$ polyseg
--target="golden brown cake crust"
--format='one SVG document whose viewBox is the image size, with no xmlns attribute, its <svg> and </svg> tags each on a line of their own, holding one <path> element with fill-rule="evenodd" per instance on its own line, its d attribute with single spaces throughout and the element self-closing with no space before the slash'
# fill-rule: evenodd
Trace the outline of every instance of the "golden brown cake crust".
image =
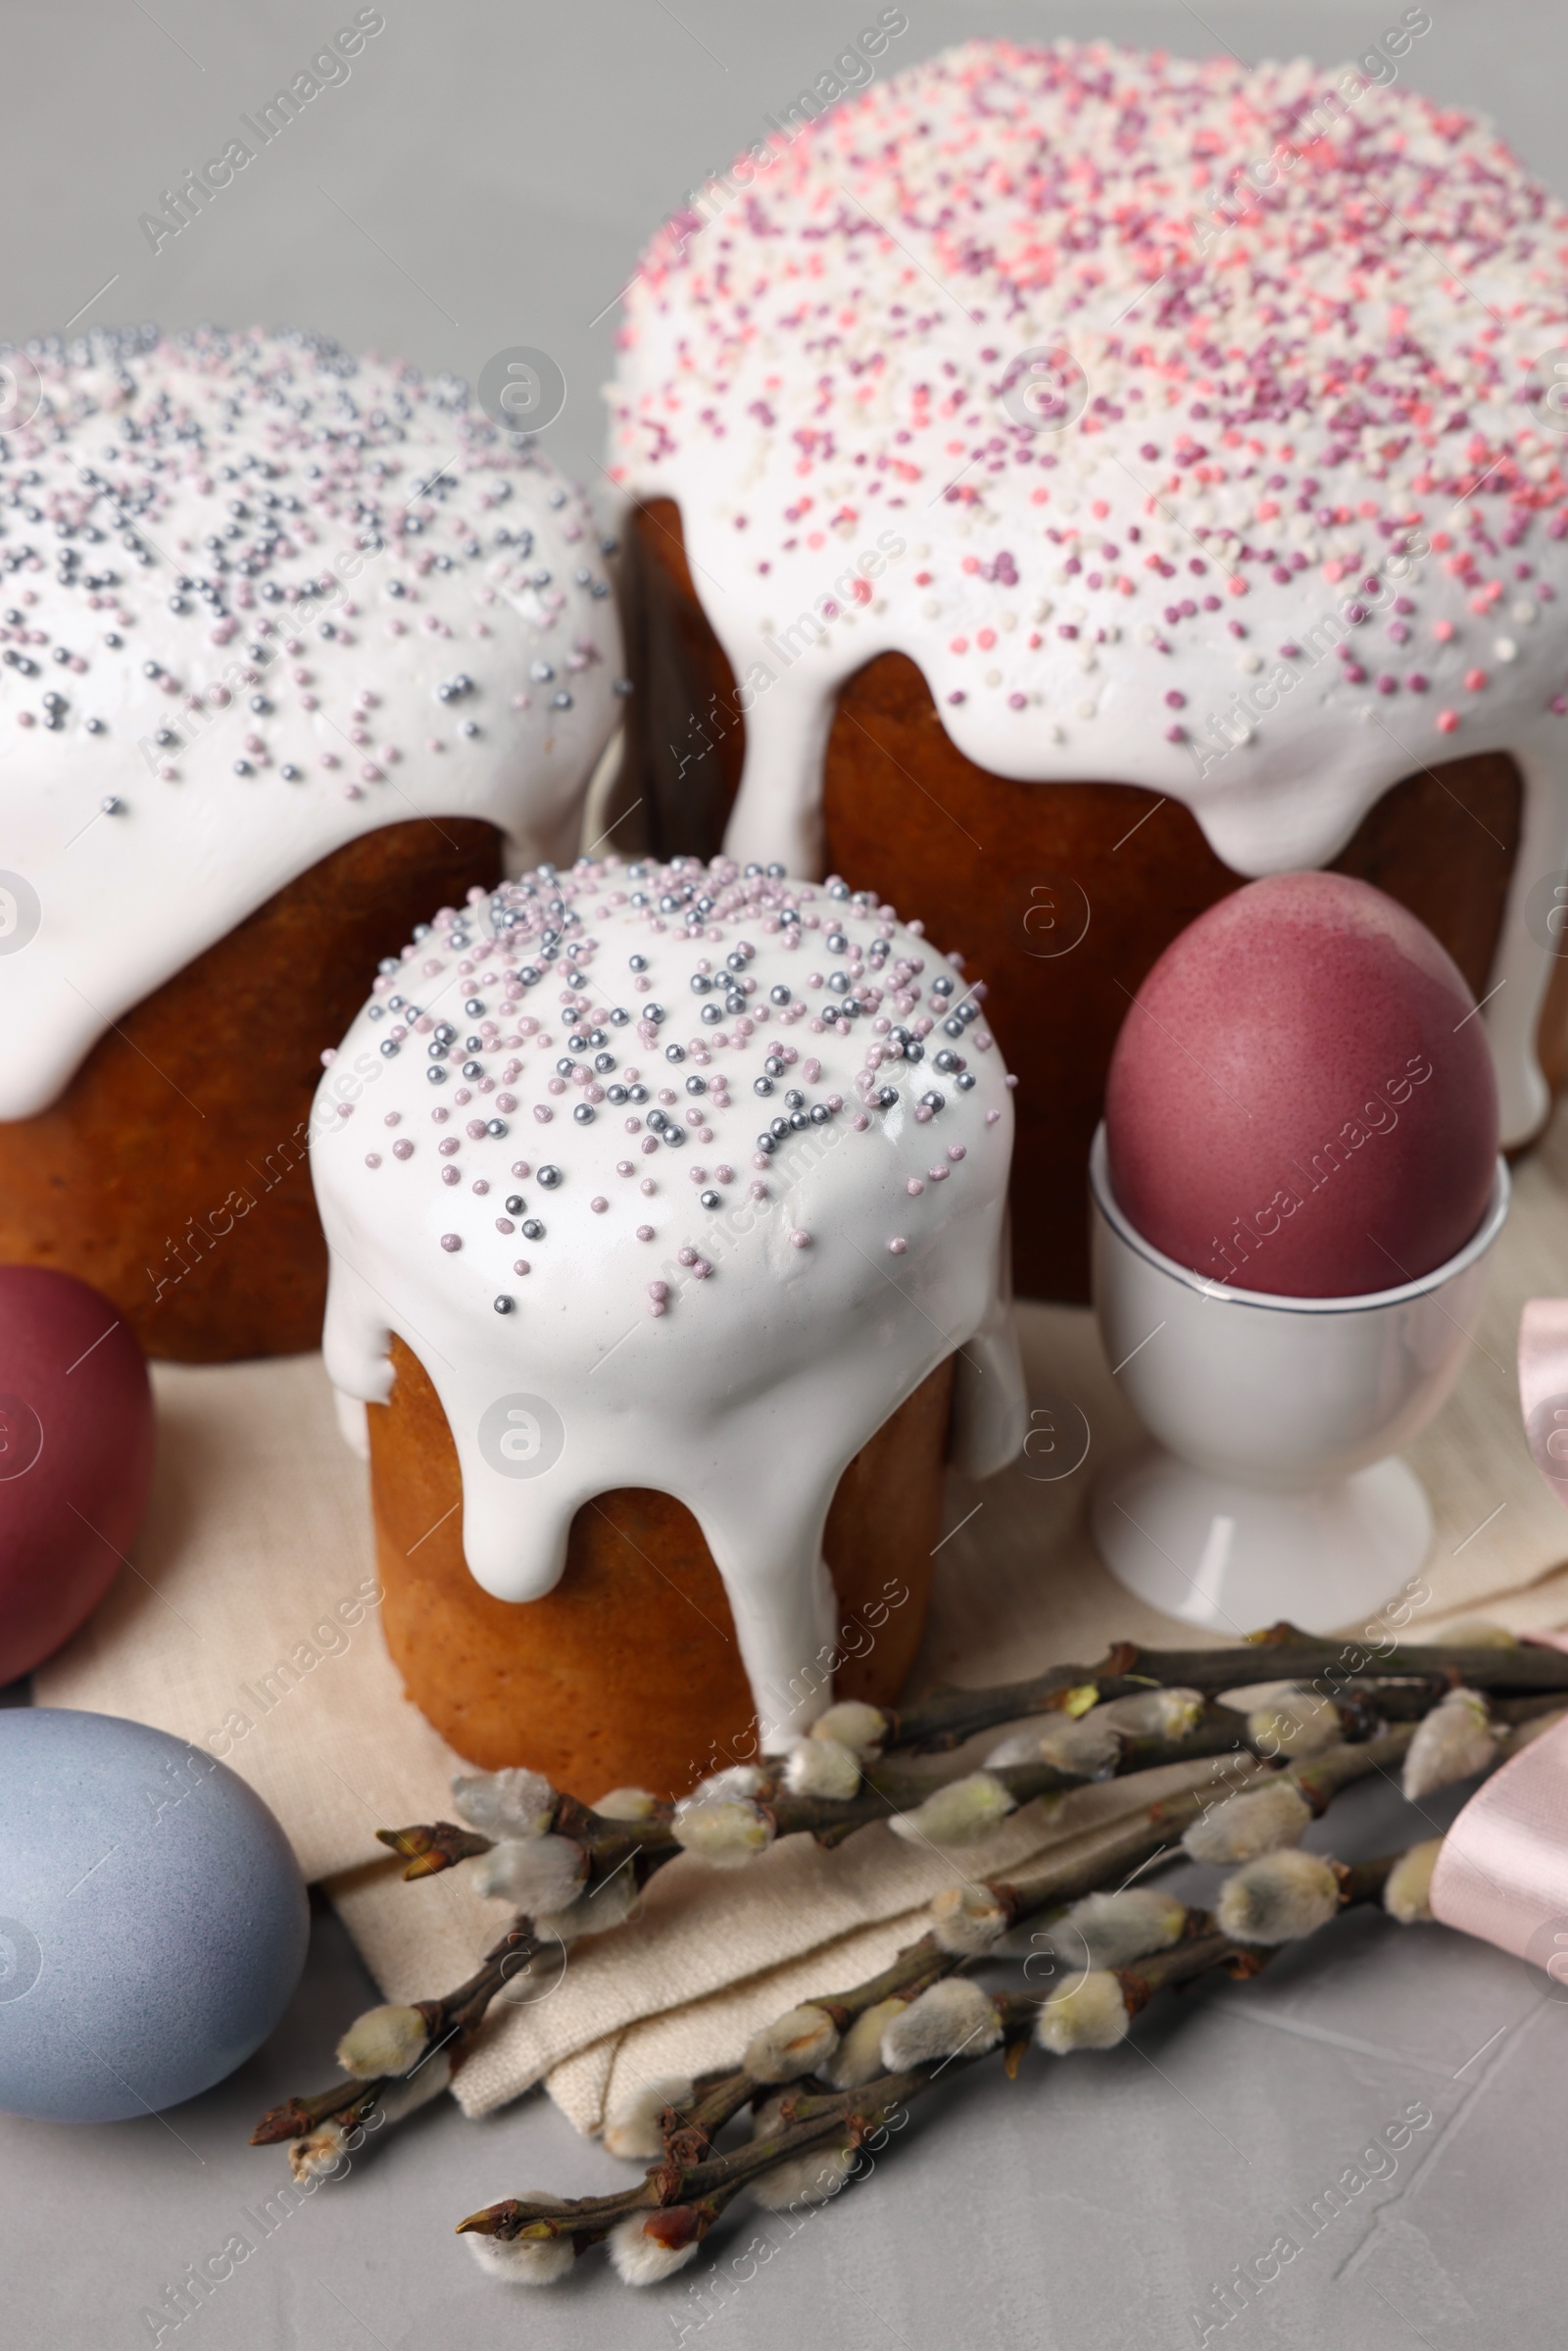
<svg viewBox="0 0 1568 2351">
<path fill-rule="evenodd" d="M 1084 1300 L 1089 1297 L 1087 1161 L 1112 1047 L 1128 1003 L 1158 955 L 1191 920 L 1246 880 L 1218 859 L 1187 808 L 1131 784 L 1018 783 L 975 766 L 948 736 L 921 672 L 906 655 L 878 656 L 844 686 L 827 748 L 823 807 L 826 865 L 855 887 L 875 889 L 989 986 L 985 1011 L 1019 1085 L 1011 1197 L 1015 1285 L 1024 1296 Z M 697 601 L 674 503 L 659 499 L 633 512 L 636 588 L 631 636 L 636 789 L 652 809 L 659 853 L 713 854 L 739 781 L 746 737 L 728 662 Z M 1418 770 L 1381 796 L 1332 868 L 1372 882 L 1416 913 L 1448 949 L 1478 996 L 1486 992 L 1519 843 L 1523 793 L 1517 766 L 1505 754 L 1484 754 Z M 1565 1010 L 1553 995 L 1543 1018 L 1544 1061 L 1552 1084 L 1561 1083 L 1556 1032 Z"/>
<path fill-rule="evenodd" d="M 319 1345 L 327 1260 L 310 1184 L 305 1139 L 323 1048 L 334 1047 L 365 997 L 377 963 L 442 904 L 500 879 L 500 834 L 486 821 L 445 818 L 402 821 L 354 840 L 308 870 L 125 1015 L 100 1039 L 59 1101 L 31 1119 L 0 1124 L 0 1260 L 64 1269 L 98 1288 L 128 1317 L 149 1356 L 212 1362 L 309 1349 Z"/>
<path fill-rule="evenodd" d="M 756 1714 L 721 1579 L 690 1510 L 666 1494 L 635 1488 L 605 1493 L 575 1515 L 562 1583 L 537 1601 L 499 1601 L 474 1583 L 463 1556 L 459 1461 L 438 1396 L 416 1356 L 393 1339 L 395 1382 L 389 1404 L 368 1407 L 372 1494 L 387 1642 L 411 1699 L 458 1752 L 486 1770 L 525 1763 L 588 1801 L 622 1784 L 681 1793 L 705 1773 L 757 1755 Z M 913 1392 L 844 1472 L 828 1520 L 824 1547 L 840 1600 L 837 1651 L 801 1664 L 817 1689 L 831 1676 L 836 1694 L 890 1704 L 903 1685 L 920 1639 L 942 1508 L 953 1368 L 951 1357 Z"/>
</svg>

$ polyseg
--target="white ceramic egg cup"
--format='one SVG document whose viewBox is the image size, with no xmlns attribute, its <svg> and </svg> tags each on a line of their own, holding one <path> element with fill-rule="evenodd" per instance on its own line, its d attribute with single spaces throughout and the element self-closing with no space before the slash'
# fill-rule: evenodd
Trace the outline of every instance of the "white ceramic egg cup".
<svg viewBox="0 0 1568 2351">
<path fill-rule="evenodd" d="M 1488 1281 L 1490 1255 L 1507 1215 L 1511 1185 L 1500 1158 L 1489 1211 L 1465 1248 L 1425 1277 L 1377 1294 L 1346 1298 L 1288 1298 L 1213 1284 L 1164 1255 L 1134 1231 L 1112 1198 L 1103 1126 L 1091 1151 L 1094 1298 L 1103 1345 L 1125 1396 L 1155 1441 L 1102 1474 L 1093 1494 L 1092 1524 L 1098 1551 L 1120 1583 L 1160 1611 L 1191 1624 L 1240 1636 L 1285 1618 L 1315 1634 L 1370 1617 L 1422 1566 L 1433 1539 L 1432 1509 L 1418 1478 L 1396 1454 L 1433 1417 L 1458 1379 Z"/>
</svg>

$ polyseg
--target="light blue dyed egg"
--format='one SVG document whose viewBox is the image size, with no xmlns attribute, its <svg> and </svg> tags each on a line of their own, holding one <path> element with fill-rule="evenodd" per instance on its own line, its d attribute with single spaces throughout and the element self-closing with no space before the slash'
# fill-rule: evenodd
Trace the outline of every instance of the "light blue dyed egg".
<svg viewBox="0 0 1568 2351">
<path fill-rule="evenodd" d="M 0 2110 L 58 2121 L 103 2122 L 147 2113 L 190 2098 L 233 2071 L 273 2029 L 299 1982 L 308 1940 L 308 1902 L 300 1871 L 276 1818 L 243 1781 L 213 1757 L 162 1732 L 121 1718 L 72 1710 L 20 1708 L 0 1711 Z"/>
</svg>

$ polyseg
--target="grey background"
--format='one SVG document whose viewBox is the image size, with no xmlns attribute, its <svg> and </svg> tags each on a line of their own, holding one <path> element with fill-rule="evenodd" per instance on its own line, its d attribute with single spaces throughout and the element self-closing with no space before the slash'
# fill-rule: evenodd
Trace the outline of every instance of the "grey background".
<svg viewBox="0 0 1568 2351">
<path fill-rule="evenodd" d="M 588 484 L 602 483 L 603 385 L 612 364 L 615 302 L 651 230 L 706 174 L 747 146 L 877 13 L 882 0 L 570 0 L 552 10 L 533 0 L 384 0 L 386 26 L 354 61 L 350 80 L 320 94 L 191 224 L 153 255 L 137 222 L 186 168 L 204 162 L 355 13 L 356 0 L 5 0 L 0 211 L 8 228 L 0 339 L 133 319 L 302 325 L 476 380 L 487 357 L 512 345 L 537 345 L 556 357 L 568 382 L 566 409 L 545 437 L 551 455 Z M 909 28 L 880 61 L 891 72 L 965 37 L 1094 35 L 1200 54 L 1348 56 L 1398 19 L 1404 0 L 1202 0 L 1121 6 L 1114 1 L 908 0 Z M 1453 105 L 1485 108 L 1543 177 L 1564 186 L 1562 16 L 1551 0 L 1431 0 L 1432 28 L 1401 61 L 1403 76 Z"/>
<path fill-rule="evenodd" d="M 233 2351 L 703 2345 L 705 2351 L 933 2351 L 949 2345 L 1073 2351 L 1172 2351 L 1200 2339 L 1188 2315 L 1232 2266 L 1261 2255 L 1386 2124 L 1417 2100 L 1434 2113 L 1387 2181 L 1367 2187 L 1212 2343 L 1236 2346 L 1530 2347 L 1560 2342 L 1568 2265 L 1561 2221 L 1568 2013 L 1535 1974 L 1484 1947 L 1365 1917 L 1343 1921 L 1308 1959 L 1286 1957 L 1261 1981 L 1165 2004 L 1113 2055 L 1029 2061 L 1015 2085 L 985 2068 L 925 2104 L 867 2181 L 801 2227 L 737 2210 L 695 2267 L 664 2290 L 629 2295 L 595 2257 L 561 2288 L 525 2295 L 484 2280 L 449 2230 L 464 2211 L 530 2185 L 589 2193 L 627 2176 L 537 2098 L 473 2127 L 442 2101 L 282 2222 L 211 2300 L 161 2338 Z M 312 0 L 204 6 L 201 0 L 8 0 L 0 29 L 0 216 L 6 226 L 0 339 L 131 319 L 305 325 L 473 378 L 497 349 L 531 343 L 558 359 L 569 398 L 545 446 L 595 487 L 616 297 L 655 222 L 815 76 L 875 11 L 841 0 L 582 0 L 551 12 L 525 0 L 384 1 L 386 30 L 192 225 L 154 256 L 136 223 L 186 167 L 205 160 L 354 12 Z M 151 2343 L 142 2309 L 247 2220 L 283 2178 L 282 2155 L 243 2143 L 263 2107 L 327 2077 L 333 2039 L 372 1990 L 336 1922 L 319 1913 L 304 1986 L 278 2033 L 231 2082 L 168 2117 L 93 2130 L 0 2122 L 0 2336 L 9 2351 Z M 911 4 L 890 70 L 971 34 L 1098 34 L 1193 53 L 1349 55 L 1399 15 L 1366 0 L 1262 5 Z M 1485 109 L 1546 181 L 1565 190 L 1561 11 L 1544 1 L 1431 0 L 1434 28 L 1403 61 L 1406 77 L 1448 102 Z M 1381 1785 L 1335 1809 L 1334 1849 L 1350 1858 L 1432 1832 Z M 772 2250 L 744 2284 L 729 2270 L 755 2235 Z"/>
</svg>

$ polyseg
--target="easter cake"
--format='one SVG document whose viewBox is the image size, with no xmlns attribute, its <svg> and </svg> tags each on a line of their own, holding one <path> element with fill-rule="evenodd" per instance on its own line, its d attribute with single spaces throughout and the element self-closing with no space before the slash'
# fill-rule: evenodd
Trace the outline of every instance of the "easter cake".
<svg viewBox="0 0 1568 2351">
<path fill-rule="evenodd" d="M 666 1794 L 798 1734 L 835 1694 L 887 1702 L 898 1691 L 919 1638 L 949 1453 L 984 1476 L 1018 1450 L 1026 1417 L 1004 1268 L 1012 1087 L 983 1018 L 955 969 L 873 895 L 791 880 L 775 867 L 584 861 L 563 873 L 548 865 L 444 915 L 377 980 L 338 1057 L 375 1062 L 378 1080 L 347 1117 L 313 1122 L 313 1176 L 331 1254 L 324 1362 L 352 1416 L 365 1402 L 386 1638 L 410 1695 L 460 1753 L 488 1768 L 526 1763 L 562 1786 L 598 1790 L 632 1779 Z"/>
<path fill-rule="evenodd" d="M 620 654 L 613 601 L 592 516 L 532 447 L 467 407 L 463 387 L 299 335 L 159 335 L 148 329 L 17 359 L 35 406 L 0 442 L 0 1259 L 74 1273 L 115 1300 L 152 1354 L 205 1360 L 308 1348 L 318 1341 L 326 1258 L 309 1191 L 305 1138 L 321 1051 L 342 1032 L 371 967 L 437 905 L 541 857 L 575 853 L 585 787 L 612 727 Z"/>
<path fill-rule="evenodd" d="M 972 42 L 870 88 L 742 159 L 653 241 L 624 299 L 611 461 L 633 511 L 638 775 L 662 847 L 833 870 L 916 911 L 991 984 L 988 1014 L 1019 1079 L 1013 1219 L 1019 1288 L 1049 1298 L 1086 1295 L 1085 1166 L 1116 1030 L 1154 957 L 1196 915 L 1250 876 L 1322 865 L 1373 882 L 1427 923 L 1482 1001 L 1510 1148 L 1539 1130 L 1561 1073 L 1563 1017 L 1550 892 L 1567 879 L 1568 494 L 1550 361 L 1568 339 L 1560 268 L 1565 213 L 1485 125 L 1392 79 L 1424 24 L 1415 9 L 1369 73 L 1132 54 L 1103 44 Z"/>
</svg>

